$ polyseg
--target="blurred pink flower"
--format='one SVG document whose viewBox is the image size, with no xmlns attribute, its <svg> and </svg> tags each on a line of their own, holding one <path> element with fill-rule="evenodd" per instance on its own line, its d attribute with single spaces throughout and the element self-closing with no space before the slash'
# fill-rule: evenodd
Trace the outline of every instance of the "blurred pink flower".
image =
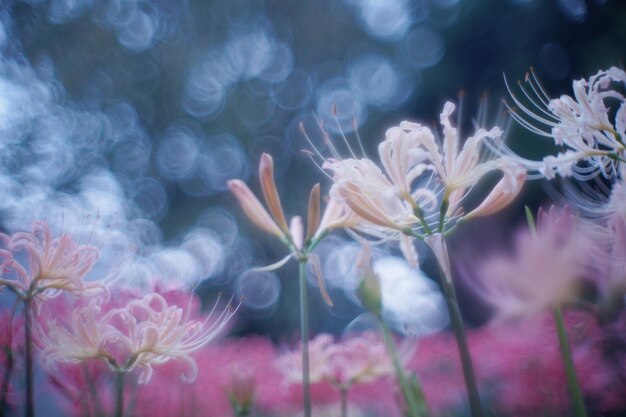
<svg viewBox="0 0 626 417">
<path fill-rule="evenodd" d="M 509 255 L 493 255 L 480 263 L 477 268 L 476 277 L 470 284 L 475 286 L 476 294 L 483 298 L 496 309 L 497 318 L 506 318 L 533 313 L 557 305 L 574 300 L 582 283 L 592 275 L 590 267 L 594 257 L 595 249 L 593 241 L 587 233 L 583 220 L 576 217 L 568 208 L 562 209 L 552 208 L 547 211 L 540 210 L 535 234 L 525 228 L 517 232 L 515 236 L 513 253 Z"/>
<path fill-rule="evenodd" d="M 603 207 L 605 216 L 595 220 L 594 236 L 596 244 L 605 255 L 596 262 L 603 267 L 599 288 L 604 304 L 610 310 L 621 310 L 624 306 L 624 297 L 626 293 L 626 185 L 623 179 L 613 185 L 608 203 Z"/>
<path fill-rule="evenodd" d="M 275 358 L 275 350 L 270 340 L 259 337 L 251 337 L 243 339 L 228 340 L 221 343 L 208 345 L 195 353 L 194 358 L 201 372 L 193 383 L 185 382 L 172 383 L 180 372 L 180 363 L 171 362 L 156 369 L 149 383 L 140 387 L 135 408 L 137 417 L 167 417 L 179 415 L 208 415 L 218 417 L 229 417 L 234 414 L 229 400 L 229 394 L 242 387 L 235 385 L 238 380 L 245 379 L 247 388 L 254 391 L 252 406 L 254 412 L 275 414 L 294 411 L 300 404 L 294 406 L 287 401 L 287 395 L 280 387 L 281 376 L 272 365 Z"/>
<path fill-rule="evenodd" d="M 84 281 L 85 276 L 91 269 L 99 257 L 99 251 L 93 246 L 76 244 L 68 234 L 63 234 L 57 238 L 53 239 L 51 230 L 47 223 L 40 221 L 33 222 L 32 232 L 19 232 L 12 235 L 0 234 L 0 239 L 4 244 L 5 248 L 0 255 L 4 258 L 2 266 L 3 278 L 0 278 L 0 283 L 12 289 L 22 298 L 32 298 L 36 296 L 47 298 L 52 298 L 64 291 L 77 295 L 81 295 L 86 291 L 103 289 L 103 285 L 99 282 L 88 282 Z M 23 251 L 26 255 L 28 261 L 27 265 L 22 265 L 15 257 Z M 6 279 L 4 273 L 11 271 L 15 273 L 16 279 Z"/>
<path fill-rule="evenodd" d="M 399 409 L 394 397 L 395 387 L 393 383 L 394 368 L 382 339 L 374 333 L 368 332 L 335 342 L 333 336 L 326 334 L 319 334 L 310 341 L 310 371 L 314 404 L 318 405 L 339 402 L 338 393 L 342 391 L 348 395 L 351 403 L 367 408 L 384 410 L 387 415 L 394 415 Z M 302 376 L 300 350 L 294 350 L 281 355 L 275 363 L 282 374 L 287 387 L 301 384 Z M 408 349 L 404 349 L 403 359 L 409 357 Z M 332 386 L 334 390 L 328 390 Z"/>
<path fill-rule="evenodd" d="M 340 389 L 348 389 L 354 384 L 371 382 L 381 377 L 389 376 L 394 374 L 394 368 L 385 346 L 380 337 L 372 333 L 367 332 L 360 335 L 351 337 L 341 342 L 334 342 L 333 336 L 326 334 L 320 334 L 310 341 L 311 382 L 328 382 Z M 286 381 L 293 383 L 301 383 L 302 375 L 299 350 L 287 353 L 278 359 L 277 365 L 285 377 Z"/>
<path fill-rule="evenodd" d="M 86 361 L 79 363 L 63 363 L 55 367 L 54 372 L 48 372 L 48 381 L 55 394 L 64 416 L 78 417 L 112 415 L 114 402 L 113 387 L 113 379 L 106 365 L 100 361 Z"/>
<path fill-rule="evenodd" d="M 467 331 L 471 354 L 476 358 L 475 369 L 481 392 L 495 415 L 534 416 L 544 413 L 551 415 L 565 415 L 570 404 L 565 375 L 553 318 L 550 314 L 540 314 L 517 321 L 501 322 L 476 330 Z M 583 392 L 588 404 L 594 404 L 596 411 L 604 413 L 614 410 L 623 410 L 626 405 L 623 393 L 626 388 L 626 381 L 623 377 L 625 343 L 620 349 L 622 367 L 617 368 L 605 356 L 607 348 L 605 344 L 611 341 L 616 334 L 614 329 L 606 329 L 599 326 L 591 314 L 580 311 L 565 311 L 565 320 L 572 347 L 573 356 Z M 427 403 L 433 415 L 456 415 L 465 405 L 465 393 L 461 365 L 456 352 L 452 334 L 446 332 L 423 337 L 420 341 L 418 348 L 407 366 L 416 372 L 423 386 Z M 626 329 L 622 322 L 620 333 Z"/>
<path fill-rule="evenodd" d="M 6 309 L 0 312 L 0 410 L 6 406 L 15 406 L 21 398 L 20 393 L 15 390 L 13 382 L 15 378 L 16 370 L 20 370 L 21 357 L 24 353 L 25 342 L 24 321 L 23 315 L 14 317 L 11 310 Z"/>
<path fill-rule="evenodd" d="M 75 363 L 90 359 L 100 359 L 106 361 L 116 372 L 129 372 L 138 367 L 142 370 L 139 377 L 139 383 L 147 383 L 151 377 L 154 365 L 161 365 L 171 360 L 183 361 L 188 365 L 189 375 L 181 374 L 183 379 L 194 380 L 197 374 L 197 366 L 190 354 L 204 346 L 216 337 L 226 325 L 235 312 L 228 307 L 216 317 L 209 316 L 204 321 L 190 320 L 190 313 L 185 313 L 182 308 L 169 304 L 162 295 L 152 292 L 139 299 L 132 299 L 120 308 L 105 304 L 106 300 L 102 297 L 92 298 L 86 306 L 80 306 L 74 309 L 66 324 L 53 317 L 42 318 L 37 334 L 45 365 L 49 366 L 57 362 L 68 363 Z"/>
</svg>

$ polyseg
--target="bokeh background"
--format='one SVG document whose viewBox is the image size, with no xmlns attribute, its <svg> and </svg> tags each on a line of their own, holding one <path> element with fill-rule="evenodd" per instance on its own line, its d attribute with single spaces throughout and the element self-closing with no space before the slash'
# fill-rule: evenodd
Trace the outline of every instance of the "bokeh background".
<svg viewBox="0 0 626 417">
<path fill-rule="evenodd" d="M 56 230 L 73 233 L 79 241 L 96 244 L 102 251 L 102 260 L 90 276 L 97 279 L 111 274 L 127 285 L 193 286 L 209 304 L 219 296 L 243 300 L 234 331 L 241 334 L 262 333 L 277 340 L 295 337 L 298 319 L 296 268 L 292 264 L 276 272 L 253 272 L 251 268 L 272 263 L 286 255 L 280 243 L 258 232 L 243 215 L 225 186 L 228 179 L 241 178 L 258 192 L 257 163 L 262 151 L 274 155 L 278 183 L 288 214 L 304 214 L 309 190 L 318 181 L 327 192 L 330 181 L 301 150 L 311 148 L 299 128 L 301 122 L 319 149 L 325 151 L 318 122 L 334 137 L 359 135 L 367 152 L 372 156 L 387 127 L 406 119 L 434 124 L 445 101 L 464 95 L 462 132 L 470 133 L 481 103 L 488 124 L 502 114 L 501 99 L 507 95 L 503 79 L 518 80 L 532 67 L 553 96 L 571 91 L 571 80 L 585 77 L 610 66 L 621 66 L 626 50 L 626 2 L 615 0 L 264 0 L 4 0 L 0 4 L 0 226 L 6 231 L 25 230 L 37 218 L 50 222 Z M 401 333 L 422 334 L 446 327 L 447 319 L 435 279 L 437 269 L 428 267 L 428 252 L 422 250 L 426 273 L 410 270 L 393 247 L 376 247 L 388 318 Z M 319 252 L 334 307 L 329 309 L 316 291 L 312 291 L 312 332 L 339 332 L 369 326 L 354 293 L 358 278 L 352 268 L 359 249 L 346 235 L 336 234 L 320 245 Z M 453 242 L 453 251 L 470 263 L 487 241 L 500 242 L 514 227 L 521 211 L 519 204 L 490 222 L 480 223 Z M 540 140 L 513 126 L 507 135 L 531 153 L 543 146 Z M 535 207 L 544 199 L 541 184 L 532 183 L 522 199 Z M 471 323 L 480 323 L 488 312 L 465 307 Z M 463 248 L 478 228 L 483 235 L 468 254 Z M 466 292 L 466 307 L 475 306 Z"/>
</svg>

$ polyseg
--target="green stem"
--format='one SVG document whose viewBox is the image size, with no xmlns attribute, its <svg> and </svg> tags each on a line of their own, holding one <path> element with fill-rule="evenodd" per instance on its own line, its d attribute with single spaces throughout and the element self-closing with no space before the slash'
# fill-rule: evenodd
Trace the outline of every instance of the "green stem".
<svg viewBox="0 0 626 417">
<path fill-rule="evenodd" d="M 383 334 L 387 349 L 391 357 L 393 365 L 406 401 L 410 417 L 418 417 L 422 415 L 426 415 L 424 408 L 418 405 L 413 392 L 410 387 L 397 354 L 394 340 L 389 328 L 381 319 L 380 321 L 381 327 L 383 331 Z M 423 413 L 420 413 L 420 408 L 422 408 Z"/>
<path fill-rule="evenodd" d="M 308 306 L 308 296 L 307 291 L 308 287 L 307 278 L 307 259 L 302 257 L 299 261 L 299 274 L 300 296 L 300 326 L 301 334 L 302 356 L 302 380 L 304 417 L 311 417 L 310 378 L 309 349 L 309 329 Z"/>
<path fill-rule="evenodd" d="M 426 221 L 425 218 L 423 210 L 417 205 L 416 204 L 413 208 L 414 215 L 418 218 L 422 225 L 422 227 L 426 235 L 428 235 L 432 234 L 432 230 Z"/>
<path fill-rule="evenodd" d="M 340 387 L 340 392 L 341 412 L 341 417 L 348 417 L 348 404 L 347 399 L 348 389 L 344 387 L 342 387 L 341 389 Z"/>
<path fill-rule="evenodd" d="M 560 306 L 553 306 L 553 315 L 557 326 L 557 330 L 561 354 L 565 366 L 568 389 L 573 403 L 574 413 L 575 417 L 586 417 L 587 415 L 583 400 L 581 389 L 579 385 L 574 363 L 572 358 L 570 346 L 565 326 L 562 312 Z"/>
<path fill-rule="evenodd" d="M 447 198 L 447 196 L 442 202 L 440 208 L 439 222 L 438 226 L 438 230 L 439 234 L 444 232 L 446 214 L 449 206 L 449 202 Z"/>
<path fill-rule="evenodd" d="M 102 404 L 96 388 L 95 379 L 93 379 L 87 367 L 85 361 L 81 365 L 84 380 L 88 382 L 89 392 L 89 396 L 93 403 L 93 407 L 89 406 L 89 410 L 93 410 L 96 417 L 103 417 L 104 415 Z"/>
<path fill-rule="evenodd" d="M 116 393 L 116 406 L 115 417 L 123 417 L 124 413 L 124 393 L 125 371 L 121 370 L 117 370 L 116 373 L 115 387 Z"/>
<path fill-rule="evenodd" d="M 6 404 L 6 398 L 11 376 L 13 369 L 14 361 L 13 354 L 9 346 L 8 348 L 5 347 L 6 360 L 5 369 L 4 376 L 3 374 L 2 391 L 0 401 L 0 417 L 4 417 L 5 408 Z"/>
<path fill-rule="evenodd" d="M 9 319 L 7 341 L 4 347 L 6 358 L 5 370 L 2 383 L 0 403 L 0 417 L 4 417 L 9 386 L 15 362 L 14 354 L 12 350 L 13 342 L 13 322 L 20 299 L 18 297 L 13 305 Z"/>
<path fill-rule="evenodd" d="M 25 332 L 25 359 L 26 385 L 25 390 L 26 392 L 25 417 L 34 417 L 35 413 L 34 408 L 34 364 L 33 351 L 32 328 L 32 305 L 33 301 L 31 297 L 27 297 L 23 300 L 24 304 Z"/>
<path fill-rule="evenodd" d="M 445 299 L 457 343 L 457 347 L 460 358 L 471 411 L 473 417 L 483 417 L 483 412 L 474 370 L 463 322 L 459 307 L 457 298 L 451 275 L 451 266 L 449 260 L 448 252 L 444 237 L 431 236 L 431 239 L 427 239 L 426 243 L 430 246 L 438 261 L 443 277 L 441 281 Z"/>
<path fill-rule="evenodd" d="M 454 287 L 451 281 L 446 278 L 442 279 L 444 293 L 456 340 L 459 354 L 461 361 L 464 378 L 469 400 L 471 412 L 473 417 L 482 417 L 483 413 L 471 357 L 464 327 Z"/>
</svg>

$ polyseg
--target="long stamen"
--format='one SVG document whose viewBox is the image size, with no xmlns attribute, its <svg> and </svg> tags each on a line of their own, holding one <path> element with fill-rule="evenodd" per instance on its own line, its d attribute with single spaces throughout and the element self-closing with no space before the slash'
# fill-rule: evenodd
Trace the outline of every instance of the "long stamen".
<svg viewBox="0 0 626 417">
<path fill-rule="evenodd" d="M 362 158 L 366 158 L 366 153 L 363 146 L 361 138 L 359 134 L 357 123 L 357 121 L 355 117 L 353 117 L 352 120 L 353 130 L 362 154 Z"/>
<path fill-rule="evenodd" d="M 300 122 L 299 125 L 299 129 L 306 139 L 315 153 L 316 153 L 319 158 L 326 162 L 327 160 L 324 155 L 320 152 L 311 139 L 308 134 L 304 126 L 304 122 Z"/>
<path fill-rule="evenodd" d="M 542 84 L 536 75 L 536 73 L 533 67 L 530 68 L 530 73 L 538 89 L 538 90 L 544 98 L 546 100 L 549 102 L 550 98 Z"/>
<path fill-rule="evenodd" d="M 457 133 L 459 137 L 462 137 L 462 130 L 461 121 L 463 120 L 465 96 L 465 92 L 462 88 L 458 94 L 457 118 L 458 121 L 457 125 Z"/>
<path fill-rule="evenodd" d="M 329 179 L 332 181 L 333 177 L 329 174 L 326 171 L 315 159 L 313 153 L 307 150 L 301 150 L 304 154 L 308 156 L 312 162 L 318 169 L 320 171 Z M 324 160 L 325 163 L 328 160 Z"/>
<path fill-rule="evenodd" d="M 479 103 L 479 105 L 477 117 L 478 128 L 485 126 L 486 126 L 487 111 L 488 105 L 488 93 L 484 92 L 481 97 Z M 459 116 L 459 120 L 461 120 L 460 118 Z"/>
<path fill-rule="evenodd" d="M 332 111 L 333 117 L 336 123 L 339 132 L 350 154 L 353 158 L 357 159 L 356 155 L 352 149 L 340 123 L 337 114 L 337 109 L 336 104 L 333 104 Z"/>
<path fill-rule="evenodd" d="M 516 96 L 513 92 L 505 75 L 504 80 L 506 88 L 511 98 L 516 105 L 522 112 L 530 117 L 530 118 L 548 126 L 554 126 L 554 122 L 543 118 L 532 111 L 521 102 Z M 505 101 L 504 103 L 511 113 L 514 118 L 519 122 L 530 129 L 541 135 L 551 137 L 551 135 L 546 132 L 541 130 L 528 122 L 518 113 Z M 517 83 L 524 92 L 520 82 Z"/>
<path fill-rule="evenodd" d="M 337 150 L 330 136 L 326 130 L 324 126 L 324 122 L 325 121 L 322 120 L 318 121 L 318 125 L 322 133 L 324 140 L 325 144 L 328 145 L 329 149 L 330 149 L 333 156 L 337 159 L 342 159 L 340 154 Z"/>
<path fill-rule="evenodd" d="M 522 83 L 518 84 L 523 94 L 536 109 L 538 111 L 549 118 L 555 123 L 560 120 L 547 110 L 548 103 L 544 103 L 538 95 L 532 83 L 528 81 L 528 74 L 526 80 L 531 89 L 534 94 L 530 94 L 524 87 Z M 539 103 L 535 100 L 539 99 Z"/>
<path fill-rule="evenodd" d="M 548 108 L 550 100 L 546 93 L 539 84 L 534 72 L 532 78 L 526 73 L 526 81 L 534 93 L 536 97 L 543 106 L 537 106 L 544 110 Z M 550 112 L 546 112 L 549 116 L 553 116 Z"/>
</svg>

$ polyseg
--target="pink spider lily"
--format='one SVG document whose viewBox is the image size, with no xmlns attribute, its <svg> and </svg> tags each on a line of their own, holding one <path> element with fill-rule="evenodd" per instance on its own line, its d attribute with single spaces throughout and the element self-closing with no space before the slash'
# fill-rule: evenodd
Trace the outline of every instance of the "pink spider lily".
<svg viewBox="0 0 626 417">
<path fill-rule="evenodd" d="M 11 289 L 22 299 L 32 299 L 36 296 L 47 298 L 53 298 L 65 291 L 77 295 L 103 288 L 102 284 L 97 282 L 86 282 L 84 278 L 99 258 L 99 251 L 93 246 L 76 244 L 68 234 L 63 234 L 58 238 L 53 239 L 49 225 L 41 221 L 35 221 L 31 232 L 19 232 L 12 235 L 0 234 L 0 238 L 3 242 L 6 249 L 1 250 L 0 256 L 4 258 L 2 265 L 3 274 L 12 271 L 17 279 L 0 278 L 0 283 Z M 15 258 L 21 253 L 25 253 L 27 261 L 26 267 Z"/>
<path fill-rule="evenodd" d="M 74 309 L 69 324 L 63 324 L 56 320 L 46 319 L 44 327 L 37 330 L 45 365 L 49 366 L 57 362 L 74 363 L 92 359 L 104 360 L 117 373 L 127 373 L 137 368 L 141 369 L 139 383 L 147 383 L 150 379 L 153 371 L 152 366 L 163 364 L 171 360 L 178 360 L 188 363 L 190 371 L 188 375 L 181 375 L 184 380 L 194 380 L 197 374 L 197 368 L 194 360 L 190 355 L 217 337 L 234 314 L 234 310 L 226 309 L 216 319 L 210 316 L 203 321 L 190 320 L 188 315 L 180 307 L 168 304 L 165 298 L 157 293 L 149 293 L 142 298 L 129 301 L 124 307 L 105 310 L 102 296 L 93 298 L 88 305 Z"/>
<path fill-rule="evenodd" d="M 590 265 L 594 252 L 594 242 L 586 232 L 584 221 L 576 217 L 568 208 L 560 209 L 553 207 L 547 211 L 539 210 L 536 233 L 521 231 L 517 233 L 514 248 L 514 254 L 506 256 L 494 256 L 482 263 L 478 276 L 479 280 L 477 293 L 482 295 L 495 309 L 500 319 L 513 317 L 540 312 L 551 307 L 575 300 L 578 289 L 591 274 Z"/>
<path fill-rule="evenodd" d="M 623 88 L 626 83 L 626 72 L 613 66 L 607 70 L 602 70 L 588 79 L 574 80 L 573 85 L 574 96 L 563 95 L 552 100 L 545 91 L 533 71 L 526 76 L 526 84 L 518 83 L 525 100 L 516 97 L 507 84 L 515 108 L 509 107 L 514 119 L 531 132 L 550 139 L 562 149 L 559 153 L 545 157 L 542 161 L 535 161 L 522 158 L 505 146 L 500 146 L 502 152 L 525 166 L 534 176 L 552 179 L 558 174 L 564 177 L 572 176 L 581 180 L 587 180 L 599 174 L 609 179 L 620 175 L 620 167 L 626 155 L 626 110 L 625 97 L 616 86 Z"/>
<path fill-rule="evenodd" d="M 379 378 L 394 375 L 394 370 L 392 361 L 381 338 L 374 334 L 366 332 L 358 336 L 353 337 L 341 342 L 335 342 L 333 336 L 326 334 L 320 334 L 310 341 L 311 383 L 327 382 L 341 390 L 348 390 L 355 384 L 372 382 Z M 287 383 L 300 383 L 302 379 L 299 351 L 292 351 L 278 358 L 277 365 L 283 374 Z"/>
</svg>

